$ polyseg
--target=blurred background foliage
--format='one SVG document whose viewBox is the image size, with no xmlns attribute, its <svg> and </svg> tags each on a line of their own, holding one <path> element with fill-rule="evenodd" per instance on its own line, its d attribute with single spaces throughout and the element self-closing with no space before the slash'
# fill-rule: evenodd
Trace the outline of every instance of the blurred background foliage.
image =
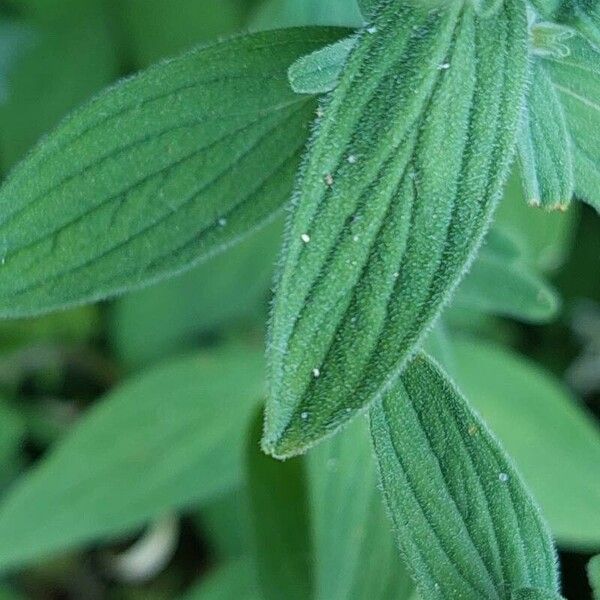
<svg viewBox="0 0 600 600">
<path fill-rule="evenodd" d="M 327 453 L 360 463 L 343 445 L 352 431 L 316 451 L 302 468 L 294 461 L 275 473 L 255 455 L 256 439 L 246 440 L 262 394 L 262 354 L 272 278 L 282 224 L 280 219 L 240 245 L 169 281 L 106 303 L 29 320 L 0 322 L 0 599 L 76 599 L 259 598 L 254 579 L 255 549 L 250 512 L 265 501 L 265 480 L 288 490 L 286 498 L 273 498 L 273 527 L 282 526 L 291 536 L 277 542 L 282 553 L 307 546 L 306 533 L 312 526 L 317 542 L 317 573 L 322 591 L 330 588 L 344 555 L 344 522 L 323 516 L 323 465 L 330 465 Z M 428 342 L 510 451 L 543 508 L 560 545 L 565 594 L 570 598 L 591 598 L 584 567 L 590 555 L 600 549 L 600 271 L 600 219 L 590 208 L 575 204 L 567 214 L 547 213 L 525 206 L 516 172 L 510 181 L 489 243 Z M 190 47 L 238 31 L 306 24 L 359 25 L 360 12 L 351 0 L 4 0 L 0 2 L 0 164 L 3 176 L 63 116 L 106 85 Z M 401 565 L 395 555 L 385 559 L 388 571 L 397 571 L 398 598 L 404 598 Z M 389 541 L 386 526 L 369 524 L 378 547 Z M 380 508 L 368 496 L 364 510 L 379 514 Z M 326 526 L 339 537 L 322 537 Z M 277 518 L 277 502 L 288 506 Z M 351 589 L 343 598 L 362 598 Z M 267 477 L 257 488 L 253 477 Z"/>
</svg>

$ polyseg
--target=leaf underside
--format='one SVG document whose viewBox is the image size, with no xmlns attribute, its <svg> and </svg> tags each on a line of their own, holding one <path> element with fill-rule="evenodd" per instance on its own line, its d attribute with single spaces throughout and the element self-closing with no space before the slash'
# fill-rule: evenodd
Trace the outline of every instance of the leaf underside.
<svg viewBox="0 0 600 600">
<path fill-rule="evenodd" d="M 384 495 L 402 553 L 423 596 L 429 600 L 461 599 L 466 600 L 498 600 L 511 598 L 511 591 L 530 586 L 557 592 L 556 558 L 551 540 L 541 517 L 519 476 L 508 462 L 504 453 L 478 417 L 438 367 L 421 353 L 411 362 L 394 388 L 371 406 L 372 436 L 376 451 Z"/>
<path fill-rule="evenodd" d="M 16 317 L 99 299 L 151 282 L 181 270 L 231 244 L 266 221 L 282 206 L 289 194 L 315 109 L 312 97 L 295 95 L 289 88 L 287 69 L 297 58 L 347 34 L 346 29 L 306 28 L 238 37 L 201 48 L 116 85 L 67 119 L 14 171 L 0 192 L 0 315 Z"/>
<path fill-rule="evenodd" d="M 510 163 L 526 74 L 526 22 L 523 4 L 510 0 L 494 18 L 480 20 L 470 7 L 454 3 L 435 10 L 385 4 L 371 26 L 362 32 L 335 90 L 327 97 L 301 173 L 286 234 L 269 339 L 270 387 L 263 447 L 278 457 L 298 453 L 333 431 L 391 384 L 455 287 L 472 258 L 487 227 Z"/>
</svg>

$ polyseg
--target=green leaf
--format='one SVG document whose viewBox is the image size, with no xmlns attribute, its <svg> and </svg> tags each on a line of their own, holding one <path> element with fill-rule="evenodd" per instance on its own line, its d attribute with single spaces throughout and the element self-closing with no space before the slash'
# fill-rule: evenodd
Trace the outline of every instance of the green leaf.
<svg viewBox="0 0 600 600">
<path fill-rule="evenodd" d="M 37 466 L 16 483 L 0 504 L 0 571 L 4 571 L 94 540 L 104 540 L 135 528 L 170 511 L 208 500 L 239 483 L 242 471 L 242 439 L 249 417 L 263 391 L 262 353 L 246 348 L 230 347 L 178 360 L 149 372 L 115 390 L 89 412 L 68 436 Z"/>
<path fill-rule="evenodd" d="M 276 256 L 281 240 L 281 224 L 279 220 L 233 247 L 179 276 L 119 298 L 114 304 L 110 313 L 110 339 L 117 355 L 129 366 L 143 365 L 191 346 L 198 336 L 212 332 L 225 325 L 230 326 L 245 317 L 259 316 L 264 319 L 269 288 L 271 284 Z"/>
<path fill-rule="evenodd" d="M 522 258 L 514 257 L 519 250 L 517 246 L 498 248 L 498 231 L 492 230 L 495 234 L 491 242 L 484 245 L 469 273 L 459 287 L 452 305 L 460 307 L 518 319 L 535 323 L 548 321 L 557 315 L 560 304 L 560 300 L 555 291 L 539 276 L 532 270 Z M 505 238 L 505 244 L 510 242 Z"/>
<path fill-rule="evenodd" d="M 261 597 L 256 589 L 254 574 L 251 561 L 243 558 L 220 567 L 215 571 L 210 573 L 193 587 L 188 593 L 179 600 L 260 600 Z"/>
<path fill-rule="evenodd" d="M 598 548 L 600 544 L 600 481 L 598 477 L 598 466 L 600 462 L 600 431 L 593 418 L 582 409 L 579 402 L 558 382 L 531 362 L 509 351 L 480 340 L 459 338 L 454 340 L 453 347 L 457 380 L 467 396 L 500 439 L 515 461 L 525 480 L 539 502 L 554 534 L 561 545 L 582 551 Z"/>
<path fill-rule="evenodd" d="M 558 94 L 546 72 L 544 65 L 539 62 L 534 62 L 531 88 L 523 117 L 523 121 L 519 135 L 518 149 L 524 189 L 527 202 L 533 206 L 540 206 L 552 210 L 566 210 L 572 199 L 575 183 L 570 139 L 562 106 Z"/>
<path fill-rule="evenodd" d="M 572 0 L 563 4 L 570 23 L 571 23 L 598 48 L 600 48 L 600 6 L 596 0 Z"/>
<path fill-rule="evenodd" d="M 362 31 L 338 85 L 320 106 L 321 115 L 299 180 L 285 242 L 270 330 L 269 349 L 270 387 L 263 444 L 266 451 L 281 457 L 299 453 L 338 427 L 382 392 L 396 377 L 451 294 L 479 246 L 504 183 L 515 138 L 527 67 L 525 7 L 520 0 L 509 0 L 496 17 L 480 21 L 468 6 L 452 2 L 439 9 L 386 2 L 372 26 Z"/>
<path fill-rule="evenodd" d="M 499 206 L 495 220 L 496 224 L 510 231 L 519 241 L 523 248 L 523 258 L 536 269 L 542 272 L 554 271 L 563 265 L 569 254 L 579 216 L 578 205 L 572 206 L 570 210 L 565 213 L 543 211 L 531 208 L 524 200 L 524 194 L 518 169 L 514 169 L 513 173 L 506 184 L 504 196 Z"/>
<path fill-rule="evenodd" d="M 18 12 L 22 17 L 21 25 L 29 31 L 30 39 L 20 46 L 6 83 L 8 90 L 6 102 L 0 105 L 0 160 L 3 170 L 11 167 L 25 156 L 32 146 L 70 111 L 115 79 L 119 73 L 118 58 L 104 4 L 102 0 L 61 0 L 61 2 L 19 2 Z M 5 250 L 0 236 L 0 253 Z"/>
<path fill-rule="evenodd" d="M 0 283 L 0 315 L 9 316 L 25 315 L 102 298 L 140 286 L 177 272 L 230 245 L 270 219 L 288 197 L 314 109 L 312 98 L 294 95 L 287 80 L 287 69 L 294 60 L 348 32 L 328 29 L 304 29 L 239 37 L 196 50 L 173 61 L 165 62 L 110 89 L 68 119 L 15 170 L 0 192 L 0 241 L 3 259 Z"/>
<path fill-rule="evenodd" d="M 309 505 L 305 467 L 303 460 L 299 458 L 281 463 L 262 453 L 259 444 L 262 428 L 258 418 L 249 438 L 247 461 L 247 476 L 251 513 L 251 522 L 254 536 L 255 558 L 261 595 L 267 600 L 309 600 L 312 595 L 312 562 L 309 515 Z"/>
<path fill-rule="evenodd" d="M 567 126 L 571 136 L 575 173 L 575 192 L 578 197 L 600 211 L 600 141 L 596 132 L 600 129 L 600 105 L 597 100 L 600 96 L 600 50 L 580 35 L 576 35 L 567 41 L 569 53 L 565 56 L 549 55 L 545 61 L 546 67 L 561 102 L 566 118 Z"/>
<path fill-rule="evenodd" d="M 319 600 L 393 600 L 408 599 L 414 586 L 397 554 L 394 541 L 383 507 L 381 496 L 378 489 L 374 458 L 366 421 L 361 418 L 355 420 L 343 431 L 315 449 L 307 455 L 312 515 L 312 527 L 314 540 L 315 588 L 314 599 Z"/>
<path fill-rule="evenodd" d="M 381 0 L 358 0 L 358 3 L 361 13 L 365 19 L 369 19 L 375 16 L 377 9 L 381 3 Z"/>
<path fill-rule="evenodd" d="M 524 588 L 514 592 L 511 596 L 511 600 L 565 600 L 560 594 L 546 590 L 534 588 Z"/>
<path fill-rule="evenodd" d="M 320 94 L 328 92 L 334 89 L 338 82 L 349 54 L 357 43 L 357 38 L 352 36 L 325 47 L 299 59 L 290 67 L 288 74 L 292 88 L 296 92 L 300 94 Z"/>
<path fill-rule="evenodd" d="M 395 528 L 398 544 L 424 599 L 461 598 L 465 600 L 509 599 L 511 590 L 531 586 L 557 591 L 556 555 L 544 522 L 519 476 L 483 423 L 443 372 L 424 355 L 420 354 L 411 362 L 393 389 L 371 407 L 371 426 L 384 494 Z"/>
<path fill-rule="evenodd" d="M 330 25 L 356 27 L 362 25 L 362 18 L 355 0 L 301 0 L 268 0 L 259 7 L 250 23 L 252 29 L 267 29 L 298 26 L 303 25 Z"/>
<path fill-rule="evenodd" d="M 587 572 L 589 580 L 594 596 L 594 600 L 600 600 L 600 555 L 597 555 L 590 560 L 587 566 Z"/>
</svg>

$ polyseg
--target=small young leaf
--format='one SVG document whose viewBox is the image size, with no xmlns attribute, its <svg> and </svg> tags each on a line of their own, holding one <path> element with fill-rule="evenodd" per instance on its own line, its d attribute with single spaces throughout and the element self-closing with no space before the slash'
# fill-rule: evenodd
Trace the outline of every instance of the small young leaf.
<svg viewBox="0 0 600 600">
<path fill-rule="evenodd" d="M 26 563 L 95 540 L 102 540 L 128 531 L 164 514 L 213 497 L 239 483 L 242 475 L 242 440 L 251 413 L 263 393 L 263 360 L 260 352 L 237 347 L 224 348 L 178 360 L 149 372 L 117 389 L 89 412 L 61 444 L 16 483 L 0 504 L 0 572 L 22 566 Z"/>
<path fill-rule="evenodd" d="M 551 591 L 535 588 L 523 588 L 518 590 L 511 595 L 511 600 L 565 600 L 560 594 Z"/>
<path fill-rule="evenodd" d="M 600 128 L 600 105 L 597 100 L 600 96 L 600 50 L 582 36 L 577 35 L 568 40 L 569 53 L 565 56 L 548 56 L 544 62 L 562 105 L 571 139 L 575 173 L 575 193 L 582 200 L 587 202 L 600 212 L 600 139 L 597 133 Z"/>
<path fill-rule="evenodd" d="M 540 504 L 553 533 L 561 546 L 580 551 L 592 550 L 600 545 L 600 479 L 597 474 L 600 461 L 600 430 L 592 417 L 585 412 L 576 398 L 559 382 L 526 359 L 501 347 L 475 339 L 454 337 L 452 347 L 455 367 L 452 371 L 463 391 L 496 434 L 515 461 L 527 484 Z"/>
<path fill-rule="evenodd" d="M 409 365 L 393 389 L 372 405 L 371 426 L 385 499 L 395 527 L 398 544 L 425 600 L 460 598 L 464 600 L 508 600 L 511 590 L 531 585 L 557 592 L 556 558 L 552 542 L 538 511 L 517 473 L 483 423 L 441 371 L 425 355 L 419 354 Z"/>
<path fill-rule="evenodd" d="M 310 487 L 315 573 L 315 600 L 408 600 L 414 586 L 397 554 L 395 543 L 377 486 L 375 463 L 366 420 L 361 418 L 352 422 L 349 427 L 310 452 L 306 457 Z"/>
<path fill-rule="evenodd" d="M 258 580 L 262 598 L 266 600 L 307 600 L 311 598 L 313 589 L 311 544 L 307 479 L 304 461 L 299 458 L 281 463 L 262 453 L 259 445 L 262 428 L 261 421 L 257 419 L 248 440 L 247 457 L 247 478 Z"/>
<path fill-rule="evenodd" d="M 571 151 L 571 143 L 561 102 L 543 64 L 538 61 L 533 66 L 531 90 L 524 110 L 523 119 L 518 139 L 518 152 L 526 200 L 531 206 L 540 206 L 553 210 L 566 210 L 570 203 L 574 192 L 574 170 Z"/>
<path fill-rule="evenodd" d="M 357 42 L 357 38 L 352 36 L 325 47 L 299 59 L 290 67 L 288 74 L 292 88 L 297 94 L 321 94 L 333 90 L 337 84 L 347 58 Z"/>
<path fill-rule="evenodd" d="M 588 577 L 593 594 L 595 600 L 600 600 L 600 555 L 597 555 L 590 560 L 587 566 Z"/>
<path fill-rule="evenodd" d="M 479 245 L 501 191 L 511 157 L 523 95 L 527 64 L 525 7 L 521 0 L 507 0 L 500 14 L 480 21 L 471 8 L 455 2 L 436 9 L 411 4 L 385 3 L 372 26 L 362 31 L 335 90 L 327 98 L 300 177 L 288 227 L 271 323 L 269 345 L 270 388 L 263 448 L 277 456 L 295 455 L 333 431 L 391 384 L 456 286 Z"/>
<path fill-rule="evenodd" d="M 288 196 L 315 107 L 310 97 L 295 95 L 289 88 L 286 71 L 295 59 L 346 34 L 347 30 L 299 29 L 238 37 L 203 48 L 157 66 L 106 91 L 67 120 L 16 169 L 0 191 L 0 315 L 9 316 L 26 315 L 109 296 L 150 282 L 181 270 L 231 244 L 271 218 Z"/>
</svg>

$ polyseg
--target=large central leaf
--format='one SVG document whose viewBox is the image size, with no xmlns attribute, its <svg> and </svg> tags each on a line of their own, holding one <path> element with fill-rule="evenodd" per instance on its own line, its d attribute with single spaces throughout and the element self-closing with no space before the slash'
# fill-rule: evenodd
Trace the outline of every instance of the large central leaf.
<svg viewBox="0 0 600 600">
<path fill-rule="evenodd" d="M 299 180 L 287 231 L 270 334 L 270 390 L 264 444 L 266 450 L 278 456 L 296 454 L 335 429 L 393 382 L 470 263 L 490 220 L 510 163 L 527 70 L 525 6 L 521 0 L 508 0 L 491 19 L 480 19 L 469 4 L 450 2 L 441 8 L 384 1 L 371 26 L 361 32 L 335 90 L 324 100 L 319 121 Z"/>
</svg>

